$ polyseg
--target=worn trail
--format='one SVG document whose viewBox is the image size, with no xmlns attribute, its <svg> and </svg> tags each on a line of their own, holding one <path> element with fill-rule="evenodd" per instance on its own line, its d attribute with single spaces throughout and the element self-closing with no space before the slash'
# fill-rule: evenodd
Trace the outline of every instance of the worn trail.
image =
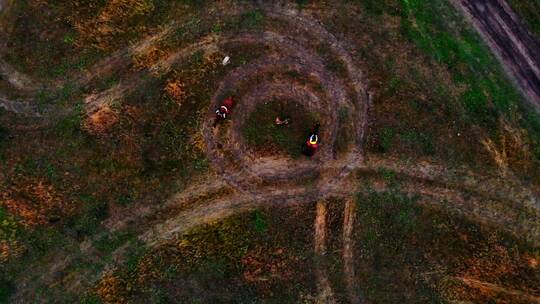
<svg viewBox="0 0 540 304">
<path fill-rule="evenodd" d="M 317 284 L 318 294 L 316 299 L 316 303 L 336 303 L 334 293 L 331 286 L 326 267 L 325 266 L 327 261 L 325 260 L 327 236 L 328 231 L 327 224 L 327 203 L 324 201 L 319 201 L 316 205 L 316 214 L 314 226 L 315 227 L 314 236 L 314 251 L 316 255 L 315 268 L 316 266 Z"/>
<path fill-rule="evenodd" d="M 145 85 L 147 74 L 162 75 L 196 52 L 222 48 L 226 44 L 256 44 L 268 46 L 276 52 L 231 70 L 221 81 L 213 95 L 202 130 L 208 157 L 217 175 L 172 196 L 164 205 L 152 207 L 136 204 L 104 221 L 102 225 L 112 231 L 133 230 L 141 241 L 149 247 L 159 246 L 200 225 L 217 221 L 235 214 L 269 206 L 276 207 L 317 202 L 314 229 L 314 251 L 323 261 L 328 237 L 326 198 L 346 197 L 342 236 L 343 244 L 343 270 L 348 300 L 352 303 L 364 303 L 356 282 L 354 245 L 355 203 L 350 197 L 360 177 L 375 185 L 371 191 L 388 191 L 388 186 L 376 182 L 381 179 L 381 168 L 394 171 L 402 181 L 402 190 L 411 194 L 420 193 L 425 197 L 420 203 L 445 209 L 526 236 L 538 243 L 539 228 L 538 193 L 511 184 L 499 185 L 483 179 L 483 184 L 491 184 L 491 189 L 469 181 L 482 179 L 444 180 L 451 172 L 420 166 L 403 165 L 399 160 L 366 159 L 363 149 L 364 135 L 366 131 L 369 97 L 361 71 L 355 66 L 346 46 L 310 16 L 286 6 L 262 4 L 258 6 L 266 16 L 285 24 L 285 30 L 276 29 L 230 35 L 224 34 L 220 37 L 205 37 L 166 56 L 144 71 L 135 71 L 123 77 L 117 85 L 104 91 L 87 96 L 85 103 L 87 113 L 92 113 Z M 281 156 L 260 158 L 251 151 L 241 137 L 241 127 L 259 102 L 272 97 L 293 99 L 311 110 L 328 113 L 324 126 L 325 145 L 317 156 L 310 160 L 291 160 Z M 133 56 L 144 52 L 159 40 L 164 39 L 174 29 L 172 25 L 132 47 L 119 51 L 96 65 L 86 73 L 75 78 L 78 86 L 86 85 L 129 67 Z M 241 87 L 243 83 L 247 89 L 239 92 L 238 100 L 241 110 L 236 112 L 231 124 L 214 129 L 210 124 L 214 108 L 227 93 Z M 354 140 L 346 153 L 337 155 L 334 147 L 338 134 L 337 112 L 341 107 L 349 109 Z M 69 268 L 76 260 L 71 252 L 57 255 L 50 265 L 45 265 L 40 281 L 46 285 L 54 283 L 57 274 Z M 323 303 L 336 302 L 324 263 L 315 265 L 318 278 L 318 302 Z M 83 277 L 62 277 L 62 284 L 70 291 L 81 292 L 99 278 L 99 272 L 92 275 L 85 273 Z M 0 96 L 0 106 L 21 115 L 40 116 L 40 112 L 29 103 L 11 100 Z M 323 58 L 313 48 L 323 42 L 329 44 L 329 55 L 343 63 L 344 73 L 339 75 L 328 69 Z M 292 81 L 259 80 L 266 74 L 294 72 L 309 80 L 309 84 Z M 530 69 L 528 85 L 534 87 L 535 60 L 533 52 L 517 48 L 517 53 L 530 54 L 520 59 L 530 65 L 519 65 L 519 71 Z M 35 287 L 30 277 L 25 277 L 14 298 L 30 301 Z M 3 66 L 13 86 L 22 88 L 27 79 Z M 312 184 L 305 183 L 309 172 L 316 172 L 316 182 Z M 217 132 L 228 135 L 229 141 L 218 144 Z M 531 220 L 525 224 L 519 220 L 519 214 L 527 214 Z M 84 254 L 89 255 L 96 238 L 89 243 Z M 498 211 L 501 206 L 512 212 L 502 214 Z"/>
<path fill-rule="evenodd" d="M 516 15 L 505 0 L 487 0 L 483 1 L 473 0 L 450 0 L 456 7 L 461 10 L 478 31 L 502 64 L 506 71 L 515 81 L 523 95 L 540 111 L 540 41 L 528 31 L 525 25 Z"/>
<path fill-rule="evenodd" d="M 355 304 L 360 304 L 364 302 L 359 293 L 360 288 L 357 286 L 357 282 L 355 270 L 354 237 L 354 230 L 356 214 L 356 201 L 352 198 L 347 198 L 345 202 L 344 212 L 343 229 L 342 233 L 343 247 L 344 279 L 350 303 Z"/>
</svg>

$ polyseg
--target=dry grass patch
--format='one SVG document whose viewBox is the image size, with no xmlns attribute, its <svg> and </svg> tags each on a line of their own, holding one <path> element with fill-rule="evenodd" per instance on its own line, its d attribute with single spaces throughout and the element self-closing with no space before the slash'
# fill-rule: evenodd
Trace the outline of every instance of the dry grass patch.
<svg viewBox="0 0 540 304">
<path fill-rule="evenodd" d="M 104 276 L 98 283 L 96 288 L 96 292 L 99 296 L 102 302 L 106 304 L 114 304 L 127 303 L 127 295 L 128 293 L 125 281 L 111 273 Z"/>
<path fill-rule="evenodd" d="M 117 112 L 113 110 L 110 106 L 107 105 L 92 114 L 85 120 L 83 124 L 83 128 L 89 133 L 95 135 L 103 134 L 118 122 L 118 116 Z"/>
<path fill-rule="evenodd" d="M 138 54 L 133 57 L 133 65 L 135 70 L 142 70 L 151 68 L 157 64 L 167 56 L 167 52 L 154 46 L 149 48 Z"/>
<path fill-rule="evenodd" d="M 507 175 L 510 169 L 521 171 L 528 171 L 535 165 L 527 131 L 512 124 L 505 120 L 501 119 L 499 120 L 500 130 L 499 137 L 494 140 L 490 138 L 484 138 L 481 142 L 490 155 L 502 174 Z"/>
<path fill-rule="evenodd" d="M 169 97 L 173 100 L 180 106 L 181 106 L 186 96 L 185 86 L 184 85 L 180 80 L 176 79 L 170 79 L 169 81 L 168 79 L 165 89 L 165 91 Z"/>
</svg>

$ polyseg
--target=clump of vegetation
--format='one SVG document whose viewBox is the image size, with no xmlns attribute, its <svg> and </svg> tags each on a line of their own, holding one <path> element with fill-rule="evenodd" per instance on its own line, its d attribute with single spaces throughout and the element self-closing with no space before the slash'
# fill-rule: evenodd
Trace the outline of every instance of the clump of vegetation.
<svg viewBox="0 0 540 304">
<path fill-rule="evenodd" d="M 301 156 L 302 146 L 309 133 L 311 128 L 318 122 L 316 113 L 312 113 L 304 106 L 290 100 L 271 100 L 271 101 L 260 103 L 246 121 L 242 128 L 243 135 L 248 143 L 257 151 L 268 154 L 269 153 L 283 152 L 294 158 Z M 285 125 L 277 125 L 275 120 L 277 116 L 282 120 L 289 119 L 289 124 Z"/>
<path fill-rule="evenodd" d="M 96 292 L 102 302 L 107 303 L 125 303 L 127 302 L 126 298 L 128 293 L 126 289 L 125 282 L 121 279 L 117 277 L 112 274 L 106 274 L 100 281 L 96 288 Z"/>
<path fill-rule="evenodd" d="M 183 83 L 180 80 L 176 79 L 172 79 L 167 82 L 165 89 L 166 92 L 169 96 L 171 98 L 180 105 L 181 105 L 186 96 L 185 87 Z"/>
<path fill-rule="evenodd" d="M 0 240 L 12 240 L 16 237 L 19 226 L 14 217 L 7 213 L 7 211 L 2 207 L 0 207 Z"/>
<path fill-rule="evenodd" d="M 99 229 L 99 224 L 107 215 L 108 208 L 106 203 L 97 201 L 91 197 L 86 197 L 82 199 L 87 203 L 85 208 L 78 217 L 72 219 L 68 224 L 68 226 L 71 226 L 79 237 L 83 240 L 83 237 L 91 235 L 95 233 Z"/>
</svg>

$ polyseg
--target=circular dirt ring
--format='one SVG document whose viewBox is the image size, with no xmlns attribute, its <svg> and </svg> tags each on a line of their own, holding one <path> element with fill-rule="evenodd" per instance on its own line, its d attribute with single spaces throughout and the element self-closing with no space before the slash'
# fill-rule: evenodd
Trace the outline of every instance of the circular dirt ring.
<svg viewBox="0 0 540 304">
<path fill-rule="evenodd" d="M 362 83 L 362 75 L 354 65 L 350 55 L 334 36 L 315 21 L 294 11 L 273 7 L 266 7 L 263 11 L 264 15 L 282 26 L 257 32 L 245 32 L 222 40 L 221 45 L 265 45 L 274 52 L 232 70 L 223 79 L 214 93 L 203 128 L 203 132 L 209 159 L 219 174 L 232 186 L 242 192 L 255 194 L 292 184 L 307 184 L 319 194 L 331 189 L 362 160 L 362 144 L 367 115 L 367 95 Z M 301 104 L 311 111 L 320 114 L 322 146 L 314 157 L 295 160 L 284 157 L 255 155 L 242 137 L 242 127 L 257 105 L 271 99 L 287 99 Z M 213 128 L 214 111 L 228 95 L 235 95 L 235 105 L 232 111 L 231 120 Z M 351 126 L 346 130 L 352 142 L 347 152 L 338 154 L 336 148 L 338 137 L 344 132 L 341 127 L 346 124 Z M 321 51 L 317 46 L 325 46 Z"/>
</svg>

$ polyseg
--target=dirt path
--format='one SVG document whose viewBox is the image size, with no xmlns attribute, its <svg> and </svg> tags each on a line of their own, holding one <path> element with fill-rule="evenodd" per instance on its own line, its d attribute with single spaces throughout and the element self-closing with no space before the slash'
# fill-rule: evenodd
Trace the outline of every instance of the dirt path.
<svg viewBox="0 0 540 304">
<path fill-rule="evenodd" d="M 149 72 L 161 74 L 197 51 L 219 48 L 223 42 L 238 44 L 255 43 L 269 46 L 281 52 L 242 65 L 225 76 L 214 95 L 207 115 L 211 118 L 214 107 L 228 90 L 234 89 L 243 81 L 249 82 L 264 73 L 295 71 L 306 77 L 312 77 L 323 89 L 319 92 L 308 86 L 274 81 L 251 86 L 238 97 L 245 111 L 235 113 L 234 123 L 214 130 L 208 121 L 203 127 L 207 155 L 218 175 L 195 185 L 173 196 L 163 206 L 151 207 L 136 204 L 104 221 L 103 225 L 113 231 L 131 228 L 148 247 L 158 246 L 199 225 L 214 222 L 237 213 L 249 211 L 264 206 L 281 206 L 312 203 L 318 200 L 314 242 L 315 252 L 323 257 L 327 238 L 326 207 L 320 200 L 330 197 L 349 197 L 358 181 L 354 173 L 375 184 L 374 191 L 386 191 L 389 187 L 379 183 L 382 168 L 398 172 L 405 192 L 424 194 L 426 198 L 422 203 L 441 207 L 513 232 L 538 238 L 538 202 L 534 192 L 528 192 L 517 185 L 495 185 L 484 179 L 460 174 L 470 179 L 445 181 L 444 177 L 452 173 L 421 165 L 404 165 L 398 160 L 364 159 L 363 140 L 367 122 L 368 95 L 364 85 L 362 73 L 355 67 L 346 47 L 312 18 L 284 6 L 261 5 L 266 16 L 285 22 L 287 31 L 269 30 L 262 33 L 244 33 L 231 38 L 223 34 L 222 41 L 210 35 L 173 53 L 151 66 Z M 240 126 L 258 101 L 271 96 L 289 97 L 307 105 L 315 111 L 328 111 L 330 119 L 324 123 L 327 140 L 321 153 L 311 161 L 292 161 L 278 157 L 255 160 L 254 156 L 248 151 L 240 133 Z M 355 284 L 353 233 L 355 209 L 353 201 L 347 200 L 343 226 L 343 255 L 345 279 L 351 303 L 362 303 Z M 119 52 L 94 67 L 94 72 L 80 77 L 78 82 L 82 85 L 107 76 L 120 68 L 129 66 L 134 52 L 141 52 L 167 35 L 171 28 L 167 29 L 139 43 L 135 48 Z M 86 97 L 86 107 L 90 113 L 115 100 L 122 98 L 144 84 L 147 71 L 137 72 L 133 71 L 112 88 Z M 341 106 L 351 109 L 355 140 L 348 152 L 338 157 L 332 151 L 337 134 L 336 109 Z M 47 285 L 53 284 L 59 274 L 76 260 L 72 252 L 57 255 L 48 265 L 41 265 L 44 273 L 39 280 Z M 330 43 L 330 54 L 344 63 L 346 73 L 338 75 L 328 70 L 319 54 L 312 47 L 322 41 Z M 63 287 L 74 292 L 80 292 L 99 278 L 100 274 L 84 274 L 62 279 Z M 320 297 L 326 303 L 334 297 L 327 274 L 323 267 L 318 269 Z M 30 300 L 36 283 L 29 277 L 24 279 L 14 298 Z M 31 113 L 26 104 L 0 99 L 0 104 L 20 113 Z M 304 172 L 316 171 L 319 175 L 315 185 L 305 183 Z M 226 132 L 231 140 L 218 147 L 216 132 Z M 98 236 L 89 241 L 83 254 L 87 257 L 93 255 L 92 248 Z M 521 223 L 522 214 L 527 214 L 532 222 Z M 481 180 L 475 184 L 469 180 Z M 529 209 L 520 209 L 523 205 Z"/>
<path fill-rule="evenodd" d="M 530 185 L 521 183 L 518 179 L 507 179 L 502 182 L 498 176 L 481 176 L 474 174 L 466 167 L 449 169 L 439 164 L 427 161 L 411 163 L 404 162 L 397 159 L 387 158 L 383 159 L 372 156 L 366 159 L 366 169 L 361 169 L 359 175 L 366 179 L 374 176 L 376 168 L 383 168 L 391 172 L 400 185 L 401 190 L 405 192 L 423 194 L 418 203 L 431 207 L 444 208 L 446 212 L 457 214 L 475 222 L 495 227 L 500 227 L 519 238 L 526 238 L 536 246 L 540 245 L 540 189 L 535 188 Z M 373 184 L 374 188 L 382 191 L 388 187 L 384 182 L 380 181 Z"/>
<path fill-rule="evenodd" d="M 360 288 L 357 285 L 356 275 L 354 266 L 355 262 L 354 253 L 354 241 L 353 236 L 356 214 L 356 201 L 352 198 L 347 198 L 345 202 L 342 240 L 343 238 L 343 254 L 344 274 L 344 278 L 350 303 L 355 304 L 359 304 L 364 302 L 358 293 Z"/>
<path fill-rule="evenodd" d="M 39 82 L 31 78 L 25 74 L 21 73 L 12 67 L 3 60 L 0 60 L 0 78 L 5 80 L 12 86 L 16 89 L 22 91 L 33 92 L 37 91 L 43 87 Z"/>
<path fill-rule="evenodd" d="M 316 214 L 314 226 L 315 229 L 314 234 L 314 251 L 316 255 L 315 268 L 316 266 L 317 284 L 318 294 L 316 299 L 316 303 L 326 304 L 327 303 L 336 303 L 329 278 L 327 272 L 326 261 L 325 257 L 326 251 L 326 245 L 328 229 L 327 228 L 327 207 L 325 201 L 319 201 L 316 205 Z"/>
<path fill-rule="evenodd" d="M 484 39 L 502 64 L 506 71 L 514 80 L 525 97 L 540 111 L 540 43 L 526 28 L 523 22 L 514 13 L 505 0 L 488 0 L 484 1 L 472 0 L 450 0 L 454 5 L 464 13 Z"/>
<path fill-rule="evenodd" d="M 324 198 L 332 196 L 343 196 L 348 191 L 340 192 L 328 192 L 324 195 L 320 196 L 318 190 L 306 191 L 306 187 L 298 186 L 295 187 L 282 187 L 281 189 L 265 190 L 258 193 L 233 193 L 232 195 L 201 202 L 197 205 L 193 205 L 188 209 L 172 215 L 166 220 L 156 225 L 149 230 L 140 234 L 139 239 L 149 245 L 154 246 L 173 239 L 184 232 L 198 225 L 222 219 L 233 214 L 254 210 L 259 207 L 268 206 L 286 206 L 298 204 L 302 204 L 314 202 L 319 197 Z"/>
</svg>

